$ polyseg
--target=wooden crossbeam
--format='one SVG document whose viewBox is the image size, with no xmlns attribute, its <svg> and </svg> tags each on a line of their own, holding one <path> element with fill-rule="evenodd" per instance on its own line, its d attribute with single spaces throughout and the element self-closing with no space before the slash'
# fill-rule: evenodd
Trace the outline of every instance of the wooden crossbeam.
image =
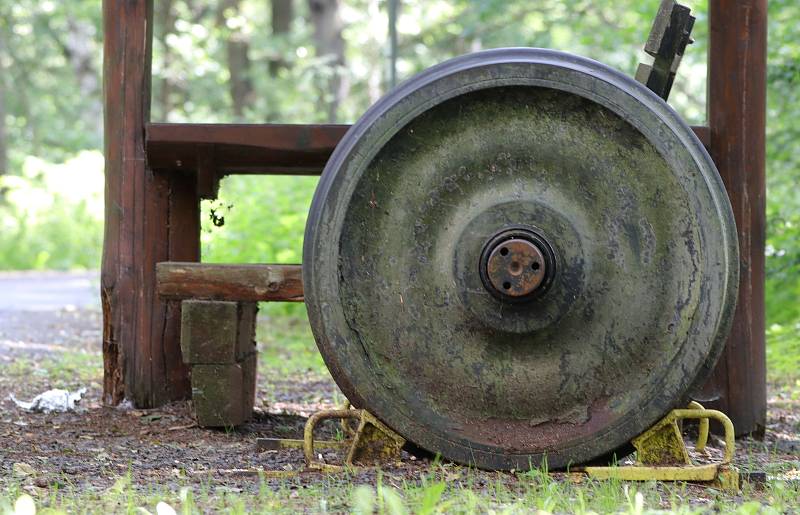
<svg viewBox="0 0 800 515">
<path fill-rule="evenodd" d="M 160 262 L 156 267 L 157 292 L 160 296 L 167 299 L 194 299 L 240 301 L 270 301 L 303 302 L 302 266 L 297 265 L 251 264 L 219 264 L 176 262 Z"/>
<path fill-rule="evenodd" d="M 228 174 L 261 174 L 320 175 L 329 157 L 349 127 L 345 125 L 285 125 L 263 124 L 174 124 L 152 123 L 146 125 L 146 150 L 148 166 L 153 170 L 170 172 L 184 171 L 198 174 L 198 188 L 202 198 L 213 198 L 219 178 Z M 692 127 L 707 148 L 710 139 L 708 127 Z"/>
<path fill-rule="evenodd" d="M 146 149 L 148 166 L 152 169 L 162 171 L 184 171 L 196 172 L 201 165 L 207 165 L 219 174 L 267 174 L 316 175 L 320 174 L 333 150 L 349 127 L 344 125 L 231 124 L 175 124 L 151 123 L 146 125 Z"/>
</svg>

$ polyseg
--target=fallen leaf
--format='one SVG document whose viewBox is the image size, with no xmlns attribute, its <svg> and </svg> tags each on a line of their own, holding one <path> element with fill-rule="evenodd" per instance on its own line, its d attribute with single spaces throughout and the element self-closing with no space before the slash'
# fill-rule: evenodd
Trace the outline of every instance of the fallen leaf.
<svg viewBox="0 0 800 515">
<path fill-rule="evenodd" d="M 13 463 L 13 472 L 15 476 L 20 477 L 26 477 L 35 475 L 35 470 L 32 466 L 28 464 L 23 462 Z"/>
</svg>

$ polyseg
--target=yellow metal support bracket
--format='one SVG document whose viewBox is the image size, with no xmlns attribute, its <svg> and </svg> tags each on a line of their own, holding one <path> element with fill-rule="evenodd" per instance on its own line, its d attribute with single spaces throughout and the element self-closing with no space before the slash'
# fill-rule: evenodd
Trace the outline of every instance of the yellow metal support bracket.
<svg viewBox="0 0 800 515">
<path fill-rule="evenodd" d="M 637 453 L 637 465 L 617 467 L 586 467 L 579 470 L 595 479 L 609 479 L 613 478 L 630 481 L 679 481 L 712 483 L 716 487 L 729 491 L 739 491 L 739 474 L 733 463 L 735 442 L 733 425 L 730 419 L 720 411 L 706 409 L 698 403 L 692 402 L 688 409 L 675 409 L 653 427 L 632 441 Z M 680 431 L 679 422 L 685 419 L 698 419 L 700 423 L 698 440 L 695 448 L 700 451 L 704 450 L 707 443 L 710 418 L 719 421 L 724 427 L 725 446 L 723 460 L 717 463 L 695 465 L 691 461 Z"/>
<path fill-rule="evenodd" d="M 388 461 L 401 459 L 401 448 L 405 445 L 405 439 L 390 429 L 365 410 L 344 408 L 346 409 L 321 411 L 311 416 L 307 421 L 304 432 L 304 453 L 307 468 L 331 472 L 338 472 L 360 466 L 377 466 Z M 343 465 L 325 464 L 314 457 L 314 442 L 313 433 L 316 426 L 319 422 L 326 419 L 342 419 L 345 432 L 351 431 L 345 420 L 358 420 L 358 425 L 353 434 L 351 443 Z"/>
<path fill-rule="evenodd" d="M 387 427 L 366 410 L 352 409 L 347 403 L 343 409 L 325 410 L 315 413 L 306 421 L 303 440 L 292 439 L 258 438 L 257 447 L 260 451 L 296 448 L 303 448 L 307 472 L 340 472 L 361 467 L 373 467 L 393 460 L 399 462 L 402 448 L 405 444 L 405 439 Z M 339 441 L 332 440 L 314 441 L 314 430 L 321 421 L 330 419 L 340 419 L 343 432 L 350 439 Z M 346 456 L 342 465 L 325 463 L 315 457 L 315 446 L 326 448 L 348 449 Z M 276 471 L 283 475 L 296 474 L 302 471 Z M 357 420 L 357 426 L 354 430 L 348 422 Z"/>
</svg>

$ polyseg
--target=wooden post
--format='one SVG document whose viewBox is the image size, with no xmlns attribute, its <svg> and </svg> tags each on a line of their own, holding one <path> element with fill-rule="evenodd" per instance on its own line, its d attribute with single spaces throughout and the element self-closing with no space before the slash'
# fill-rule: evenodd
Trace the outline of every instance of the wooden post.
<svg viewBox="0 0 800 515">
<path fill-rule="evenodd" d="M 708 114 L 710 130 L 710 151 L 728 191 L 737 224 L 740 249 L 740 289 L 732 331 L 725 350 L 705 390 L 705 398 L 714 399 L 713 406 L 727 413 L 734 423 L 737 434 L 763 435 L 766 417 L 765 310 L 764 306 L 766 207 L 765 168 L 767 0 L 709 0 L 710 33 Z"/>
<path fill-rule="evenodd" d="M 199 212 L 194 177 L 153 173 L 146 165 L 144 144 L 145 126 L 150 113 L 152 28 L 153 0 L 103 0 L 104 45 L 104 102 L 106 177 L 105 193 L 106 211 L 101 287 L 103 313 L 104 401 L 112 405 L 129 398 L 137 407 L 154 407 L 172 399 L 185 398 L 190 394 L 187 370 L 181 360 L 179 342 L 180 319 L 179 308 L 158 299 L 155 286 L 155 263 L 173 258 L 191 261 L 199 260 Z"/>
</svg>

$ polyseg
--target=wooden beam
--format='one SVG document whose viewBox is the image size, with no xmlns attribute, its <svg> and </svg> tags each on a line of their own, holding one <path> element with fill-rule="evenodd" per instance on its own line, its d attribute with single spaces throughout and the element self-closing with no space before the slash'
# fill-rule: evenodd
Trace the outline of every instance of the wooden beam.
<svg viewBox="0 0 800 515">
<path fill-rule="evenodd" d="M 298 265 L 210 264 L 205 263 L 163 262 L 156 265 L 158 292 L 162 297 L 172 299 L 193 299 L 239 301 L 270 301 L 303 302 L 302 266 Z"/>
<path fill-rule="evenodd" d="M 221 176 L 231 174 L 263 174 L 320 175 L 336 145 L 350 127 L 346 125 L 289 125 L 267 124 L 177 124 L 151 123 L 146 125 L 146 137 L 148 166 L 155 170 L 164 171 L 181 170 L 202 173 L 201 184 L 210 186 L 201 188 L 201 195 L 207 199 L 215 190 L 214 186 Z M 708 149 L 710 143 L 709 128 L 702 126 L 693 127 L 694 132 Z"/>
<path fill-rule="evenodd" d="M 701 141 L 708 151 L 710 147 L 711 140 L 709 127 L 705 126 L 692 126 L 691 128 L 700 141 Z"/>
<path fill-rule="evenodd" d="M 101 281 L 101 296 L 103 312 L 104 402 L 114 405 L 128 398 L 136 407 L 154 407 L 175 399 L 186 398 L 190 393 L 188 370 L 181 360 L 179 342 L 179 318 L 174 307 L 159 299 L 155 290 L 155 263 L 171 259 L 199 259 L 199 204 L 194 193 L 194 175 L 153 173 L 145 164 L 144 127 L 150 112 L 150 97 L 153 0 L 103 0 L 104 62 L 105 226 Z"/>
<path fill-rule="evenodd" d="M 703 394 L 714 402 L 709 405 L 723 411 L 732 419 L 737 433 L 763 435 L 766 419 L 765 309 L 764 301 L 766 206 L 765 167 L 767 8 L 767 0 L 709 0 L 710 35 L 708 111 L 711 153 L 728 191 L 737 225 L 740 251 L 740 280 L 738 301 L 731 334 L 724 352 Z"/>
<path fill-rule="evenodd" d="M 203 155 L 211 156 L 214 170 L 220 175 L 261 173 L 266 174 L 315 175 L 321 173 L 331 153 L 349 127 L 345 125 L 218 124 L 151 124 L 146 125 L 147 158 L 149 166 L 155 170 L 185 170 L 193 172 L 199 168 L 199 149 L 205 149 Z"/>
</svg>

